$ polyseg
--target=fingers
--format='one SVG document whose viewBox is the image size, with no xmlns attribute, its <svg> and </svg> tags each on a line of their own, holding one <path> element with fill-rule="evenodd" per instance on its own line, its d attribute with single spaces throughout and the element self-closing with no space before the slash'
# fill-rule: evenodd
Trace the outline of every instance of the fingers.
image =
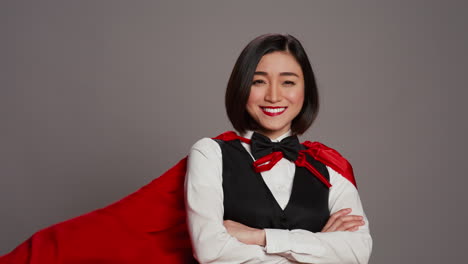
<svg viewBox="0 0 468 264">
<path fill-rule="evenodd" d="M 360 228 L 359 227 L 365 224 L 365 222 L 361 220 L 356 220 L 352 221 L 349 221 L 344 223 L 340 226 L 335 229 L 335 231 L 356 231 Z"/>
<path fill-rule="evenodd" d="M 344 208 L 346 209 L 342 209 L 332 214 L 328 220 L 326 224 L 322 230 L 322 232 L 327 232 L 324 230 L 328 230 L 334 223 L 337 219 L 350 213 L 351 211 L 351 209 L 349 208 Z"/>
<path fill-rule="evenodd" d="M 343 231 L 348 231 L 353 232 L 358 230 L 359 228 L 359 226 L 356 226 L 349 228 Z"/>
<path fill-rule="evenodd" d="M 359 226 L 364 224 L 362 216 L 352 215 L 348 215 L 346 216 L 342 216 L 335 220 L 335 221 L 328 229 L 329 232 L 339 231 L 343 231 L 347 229 L 351 228 L 355 226 Z"/>
<path fill-rule="evenodd" d="M 362 216 L 354 215 L 348 215 L 351 211 L 350 207 L 345 209 L 342 209 L 332 214 L 326 224 L 322 230 L 322 232 L 346 231 L 358 231 L 359 227 L 365 224 Z"/>
</svg>

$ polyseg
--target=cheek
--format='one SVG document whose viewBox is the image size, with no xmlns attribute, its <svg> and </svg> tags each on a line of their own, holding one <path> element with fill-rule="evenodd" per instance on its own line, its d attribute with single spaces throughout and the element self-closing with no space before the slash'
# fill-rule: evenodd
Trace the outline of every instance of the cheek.
<svg viewBox="0 0 468 264">
<path fill-rule="evenodd" d="M 298 106 L 302 107 L 304 100 L 305 96 L 304 95 L 304 91 L 302 90 L 298 90 L 300 91 L 292 91 L 292 92 L 288 94 L 288 100 L 292 103 Z"/>
<path fill-rule="evenodd" d="M 247 103 L 247 105 L 251 105 L 258 104 L 260 101 L 262 97 L 260 92 L 255 89 L 251 89 L 249 97 Z"/>
</svg>

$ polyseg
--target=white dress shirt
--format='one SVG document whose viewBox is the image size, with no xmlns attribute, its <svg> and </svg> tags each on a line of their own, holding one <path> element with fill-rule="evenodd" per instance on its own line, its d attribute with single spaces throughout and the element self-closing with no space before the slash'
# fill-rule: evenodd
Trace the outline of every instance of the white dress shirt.
<svg viewBox="0 0 468 264">
<path fill-rule="evenodd" d="M 223 224 L 224 209 L 223 204 L 222 173 L 222 155 L 220 145 L 210 138 L 203 138 L 196 142 L 192 147 L 189 154 L 185 187 L 188 228 L 193 246 L 195 258 L 201 263 L 313 263 L 317 264 L 326 263 L 368 263 L 372 247 L 372 241 L 369 231 L 369 224 L 364 212 L 357 190 L 354 185 L 337 172 L 327 166 L 332 186 L 329 193 L 329 207 L 331 214 L 343 208 L 352 208 L 352 215 L 360 215 L 364 217 L 365 225 L 360 227 L 358 231 L 318 232 L 314 233 L 306 230 L 265 229 L 266 237 L 266 247 L 244 244 L 229 234 Z M 283 157 L 271 170 L 260 173 L 263 179 L 283 210 L 286 206 L 290 197 L 296 165 Z M 290 135 L 290 131 L 274 140 L 277 142 Z M 242 143 L 247 152 L 251 155 L 250 144 Z M 251 139 L 253 132 L 248 131 L 243 137 Z"/>
</svg>

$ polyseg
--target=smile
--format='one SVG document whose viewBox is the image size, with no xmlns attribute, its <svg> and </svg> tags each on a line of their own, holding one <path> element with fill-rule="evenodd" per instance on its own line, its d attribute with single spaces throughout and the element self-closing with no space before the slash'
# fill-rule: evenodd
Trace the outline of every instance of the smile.
<svg viewBox="0 0 468 264">
<path fill-rule="evenodd" d="M 259 107 L 262 109 L 263 113 L 269 116 L 276 116 L 281 114 L 285 111 L 287 107 Z"/>
</svg>

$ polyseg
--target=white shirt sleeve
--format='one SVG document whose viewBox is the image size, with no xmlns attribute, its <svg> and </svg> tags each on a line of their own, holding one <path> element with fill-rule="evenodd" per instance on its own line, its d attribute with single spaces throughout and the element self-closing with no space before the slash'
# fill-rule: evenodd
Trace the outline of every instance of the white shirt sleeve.
<svg viewBox="0 0 468 264">
<path fill-rule="evenodd" d="M 286 257 L 291 260 L 297 261 L 301 263 L 313 263 L 317 264 L 334 263 L 354 263 L 361 264 L 368 263 L 372 248 L 372 239 L 369 232 L 369 223 L 364 213 L 358 192 L 355 186 L 340 174 L 327 166 L 330 176 L 330 180 L 332 185 L 329 196 L 329 207 L 331 214 L 343 208 L 352 208 L 351 215 L 360 215 L 364 217 L 365 225 L 359 227 L 359 230 L 353 232 L 347 231 L 341 231 L 321 233 L 321 232 L 314 233 L 306 230 L 295 230 L 265 229 L 266 235 L 266 249 L 267 253 L 276 254 Z"/>
<path fill-rule="evenodd" d="M 264 247 L 253 245 L 249 245 L 242 243 L 228 233 L 223 224 L 224 209 L 223 204 L 222 173 L 222 157 L 221 150 L 217 142 L 208 138 L 204 138 L 195 143 L 192 147 L 189 154 L 187 171 L 185 183 L 185 198 L 187 213 L 187 220 L 189 232 L 194 252 L 194 257 L 201 263 L 297 263 L 277 254 L 267 254 Z"/>
</svg>

